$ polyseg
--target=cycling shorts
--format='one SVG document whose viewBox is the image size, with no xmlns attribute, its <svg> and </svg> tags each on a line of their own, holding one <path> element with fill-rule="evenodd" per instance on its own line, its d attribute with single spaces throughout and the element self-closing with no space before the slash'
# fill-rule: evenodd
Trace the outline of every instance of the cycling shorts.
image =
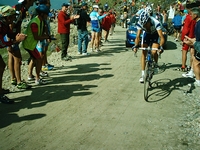
<svg viewBox="0 0 200 150">
<path fill-rule="evenodd" d="M 151 45 L 151 44 L 155 43 L 159 43 L 159 36 L 157 32 L 153 34 L 145 33 L 143 34 L 142 43 L 143 44 Z"/>
<path fill-rule="evenodd" d="M 182 26 L 174 26 L 174 29 L 179 32 L 181 31 Z"/>
</svg>

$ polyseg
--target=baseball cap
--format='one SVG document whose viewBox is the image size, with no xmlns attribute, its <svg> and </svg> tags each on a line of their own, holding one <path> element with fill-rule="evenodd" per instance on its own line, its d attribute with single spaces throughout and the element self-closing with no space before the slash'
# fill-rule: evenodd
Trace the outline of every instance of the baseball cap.
<svg viewBox="0 0 200 150">
<path fill-rule="evenodd" d="M 82 2 L 81 6 L 87 6 L 87 3 L 86 2 Z"/>
<path fill-rule="evenodd" d="M 64 3 L 63 2 L 62 7 L 64 6 L 66 7 L 70 6 L 70 3 Z"/>
<path fill-rule="evenodd" d="M 10 6 L 6 5 L 4 6 L 0 6 L 0 15 L 4 17 L 9 16 L 16 14 L 16 11 L 14 10 L 15 9 Z"/>
<path fill-rule="evenodd" d="M 97 5 L 93 5 L 93 8 L 99 8 L 99 6 Z"/>
</svg>

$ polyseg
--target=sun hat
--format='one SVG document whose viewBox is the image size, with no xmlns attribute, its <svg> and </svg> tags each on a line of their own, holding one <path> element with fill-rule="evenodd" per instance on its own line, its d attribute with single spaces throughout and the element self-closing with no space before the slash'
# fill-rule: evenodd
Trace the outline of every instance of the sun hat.
<svg viewBox="0 0 200 150">
<path fill-rule="evenodd" d="M 99 6 L 97 5 L 93 5 L 93 8 L 99 8 Z"/>
<path fill-rule="evenodd" d="M 4 17 L 9 16 L 16 14 L 16 11 L 14 10 L 15 9 L 10 6 L 6 5 L 4 6 L 0 6 L 0 15 Z"/>
</svg>

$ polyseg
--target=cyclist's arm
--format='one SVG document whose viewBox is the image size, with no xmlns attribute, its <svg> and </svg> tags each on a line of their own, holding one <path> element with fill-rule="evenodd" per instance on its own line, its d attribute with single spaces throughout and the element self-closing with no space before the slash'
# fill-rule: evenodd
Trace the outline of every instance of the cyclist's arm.
<svg viewBox="0 0 200 150">
<path fill-rule="evenodd" d="M 140 41 L 140 36 L 142 32 L 142 29 L 138 29 L 137 32 L 137 34 L 135 40 L 135 46 L 138 46 Z"/>
<path fill-rule="evenodd" d="M 157 30 L 158 34 L 160 38 L 160 46 L 164 47 L 163 46 L 165 41 L 161 28 L 160 30 Z"/>
</svg>

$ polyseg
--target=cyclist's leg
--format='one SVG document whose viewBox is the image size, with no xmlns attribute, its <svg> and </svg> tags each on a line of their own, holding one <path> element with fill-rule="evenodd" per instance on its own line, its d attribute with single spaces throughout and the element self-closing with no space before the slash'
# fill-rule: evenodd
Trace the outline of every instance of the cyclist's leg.
<svg viewBox="0 0 200 150">
<path fill-rule="evenodd" d="M 158 63 L 158 54 L 156 50 L 152 50 L 152 53 L 155 63 Z M 152 48 L 159 48 L 159 44 L 157 43 L 153 43 L 152 46 Z"/>
</svg>

